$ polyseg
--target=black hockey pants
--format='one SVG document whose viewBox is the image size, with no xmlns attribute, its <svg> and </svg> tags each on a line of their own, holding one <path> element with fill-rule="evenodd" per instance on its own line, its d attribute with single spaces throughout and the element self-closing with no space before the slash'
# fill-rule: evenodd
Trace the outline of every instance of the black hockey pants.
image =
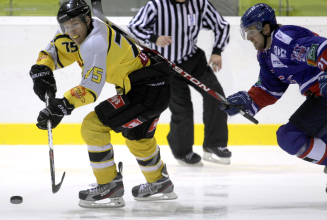
<svg viewBox="0 0 327 220">
<path fill-rule="evenodd" d="M 192 151 L 192 147 L 194 143 L 194 128 L 193 109 L 189 85 L 198 91 L 203 96 L 203 107 L 204 137 L 203 148 L 226 147 L 228 140 L 227 114 L 220 109 L 219 104 L 221 103 L 212 96 L 181 76 L 174 76 L 172 83 L 173 96 L 169 106 L 171 113 L 170 131 L 167 138 L 173 154 L 177 159 L 185 156 Z M 199 48 L 194 56 L 181 64 L 176 64 L 188 73 L 193 76 L 212 89 L 218 92 L 219 94 L 224 95 L 223 90 L 214 73 L 211 68 L 207 64 L 205 53 Z M 194 103 L 196 106 L 198 103 Z"/>
</svg>

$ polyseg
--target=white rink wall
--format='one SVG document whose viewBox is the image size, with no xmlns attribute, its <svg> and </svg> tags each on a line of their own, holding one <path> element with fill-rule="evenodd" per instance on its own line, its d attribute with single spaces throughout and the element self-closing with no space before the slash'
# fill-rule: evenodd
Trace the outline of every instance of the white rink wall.
<svg viewBox="0 0 327 220">
<path fill-rule="evenodd" d="M 30 67 L 35 63 L 38 56 L 38 52 L 46 47 L 54 35 L 58 27 L 56 21 L 55 17 L 0 17 L 0 69 L 0 92 L 1 96 L 0 123 L 34 123 L 40 110 L 44 107 L 44 103 L 40 101 L 34 93 L 32 88 L 33 84 L 29 74 Z M 231 24 L 230 41 L 222 55 L 223 63 L 223 69 L 216 74 L 225 91 L 226 96 L 241 90 L 247 90 L 257 81 L 259 70 L 259 66 L 256 59 L 256 52 L 251 43 L 242 39 L 239 33 L 239 17 L 224 17 Z M 287 122 L 290 116 L 305 99 L 299 92 L 297 85 L 291 85 L 285 95 L 274 105 L 264 109 L 255 117 L 263 124 L 279 124 Z M 79 84 L 81 76 L 81 70 L 77 64 L 75 64 L 67 68 L 55 71 L 55 75 L 58 88 L 57 97 L 61 97 L 69 89 Z M 278 23 L 299 25 L 307 28 L 323 36 L 327 37 L 327 17 L 277 17 Z M 64 118 L 63 123 L 81 123 L 85 115 L 92 111 L 99 102 L 114 95 L 114 86 L 107 84 L 104 88 L 97 102 L 90 105 L 74 110 L 72 115 Z M 207 59 L 210 59 L 213 41 L 213 33 L 210 31 L 202 31 L 199 38 L 198 46 L 206 51 Z M 202 123 L 202 99 L 200 95 L 192 89 L 192 98 L 194 106 L 195 118 L 195 123 Z M 124 28 L 132 18 L 130 17 L 109 17 L 110 20 Z M 238 124 L 250 124 L 250 122 L 241 116 L 235 116 L 229 119 L 229 123 Z M 160 119 L 160 123 L 169 123 L 170 119 L 170 113 L 167 109 L 162 115 Z"/>
</svg>

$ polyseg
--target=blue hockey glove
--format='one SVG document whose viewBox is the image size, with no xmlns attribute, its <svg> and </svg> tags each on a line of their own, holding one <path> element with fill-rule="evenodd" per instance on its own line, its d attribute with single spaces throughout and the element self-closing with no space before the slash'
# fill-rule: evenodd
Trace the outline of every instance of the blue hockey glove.
<svg viewBox="0 0 327 220">
<path fill-rule="evenodd" d="M 62 98 L 64 99 L 53 99 L 49 105 L 39 113 L 39 115 L 37 119 L 38 123 L 36 124 L 38 128 L 43 130 L 47 130 L 47 121 L 51 119 L 52 124 L 52 128 L 55 128 L 61 121 L 65 115 L 70 115 L 74 108 L 74 105 L 71 105 L 66 98 Z"/>
<path fill-rule="evenodd" d="M 243 91 L 241 91 L 239 92 L 234 94 L 228 97 L 227 96 L 227 101 L 232 105 L 226 106 L 226 105 L 222 103 L 220 104 L 220 108 L 224 111 L 230 116 L 233 116 L 239 113 L 240 113 L 240 109 L 247 112 L 249 115 L 253 116 L 257 113 L 256 112 L 254 108 L 252 99 L 247 92 Z"/>
<path fill-rule="evenodd" d="M 321 75 L 320 75 L 318 79 L 319 85 L 320 93 L 324 99 L 324 101 L 327 105 L 327 71 L 326 71 Z"/>
</svg>

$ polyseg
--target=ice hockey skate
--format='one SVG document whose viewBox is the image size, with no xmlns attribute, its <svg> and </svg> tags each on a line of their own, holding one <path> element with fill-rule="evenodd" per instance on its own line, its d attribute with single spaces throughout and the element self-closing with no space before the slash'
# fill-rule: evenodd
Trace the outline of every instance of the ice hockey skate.
<svg viewBox="0 0 327 220">
<path fill-rule="evenodd" d="M 203 166 L 203 163 L 201 161 L 201 157 L 197 154 L 193 152 L 188 153 L 185 157 L 181 158 L 176 158 L 178 163 L 183 165 L 198 166 Z"/>
<path fill-rule="evenodd" d="M 169 178 L 166 166 L 166 163 L 162 169 L 162 173 L 163 177 L 153 183 L 140 184 L 140 185 L 133 187 L 132 192 L 133 195 L 135 200 L 143 201 L 158 200 L 168 200 L 177 199 L 178 197 L 174 191 L 174 186 L 170 179 Z"/>
<path fill-rule="evenodd" d="M 84 208 L 109 208 L 122 207 L 126 205 L 122 196 L 124 195 L 124 189 L 122 173 L 122 162 L 119 162 L 118 167 L 119 172 L 118 173 L 114 180 L 106 184 L 96 186 L 95 188 L 84 190 L 79 192 L 79 196 L 80 200 L 79 205 L 80 206 Z"/>
<path fill-rule="evenodd" d="M 215 148 L 204 148 L 203 160 L 216 163 L 223 164 L 227 165 L 230 164 L 231 152 L 226 148 L 228 147 L 219 147 Z"/>
</svg>

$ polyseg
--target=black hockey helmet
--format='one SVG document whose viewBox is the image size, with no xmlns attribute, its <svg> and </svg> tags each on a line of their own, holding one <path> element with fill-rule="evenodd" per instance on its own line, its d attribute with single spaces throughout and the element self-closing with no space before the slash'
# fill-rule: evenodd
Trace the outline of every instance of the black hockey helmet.
<svg viewBox="0 0 327 220">
<path fill-rule="evenodd" d="M 57 20 L 60 26 L 60 31 L 65 34 L 64 26 L 63 28 L 63 23 L 76 17 L 79 17 L 86 25 L 86 15 L 88 15 L 91 19 L 91 13 L 90 6 L 83 0 L 70 0 L 68 1 L 63 3 L 60 8 L 57 15 Z"/>
</svg>

